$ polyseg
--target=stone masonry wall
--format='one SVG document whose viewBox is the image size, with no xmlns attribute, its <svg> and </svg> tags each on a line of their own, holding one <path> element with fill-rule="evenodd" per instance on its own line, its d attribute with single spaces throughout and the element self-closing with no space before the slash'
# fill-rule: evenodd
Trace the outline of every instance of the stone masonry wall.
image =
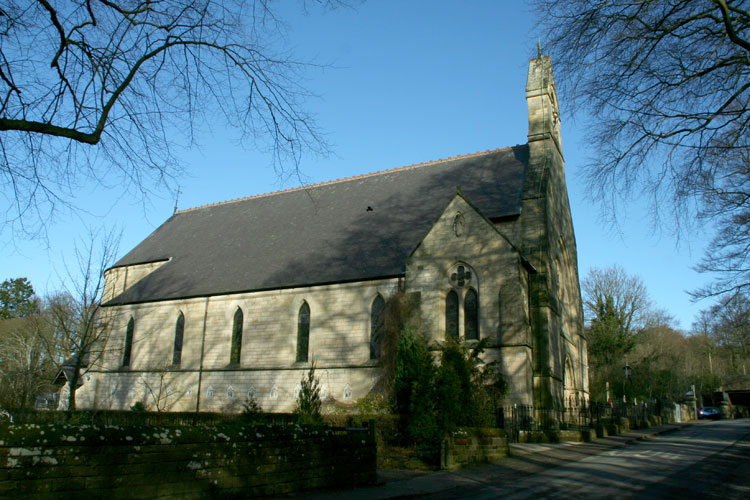
<svg viewBox="0 0 750 500">
<path fill-rule="evenodd" d="M 378 294 L 386 298 L 398 289 L 397 278 L 362 282 L 239 294 L 104 308 L 110 330 L 104 354 L 91 368 L 76 396 L 81 409 L 129 409 L 137 400 L 155 409 L 153 392 L 161 392 L 164 409 L 174 411 L 227 411 L 238 411 L 251 393 L 265 411 L 284 412 L 293 409 L 301 378 L 315 362 L 323 397 L 349 403 L 368 394 L 380 374 L 378 361 L 369 360 L 370 316 L 372 302 Z M 296 362 L 298 311 L 304 300 L 310 307 L 309 357 L 307 362 Z M 229 364 L 233 318 L 238 306 L 244 312 L 240 364 Z M 176 319 L 181 311 L 184 316 L 182 358 L 179 365 L 172 365 Z M 130 366 L 122 367 L 122 356 L 127 324 L 132 316 L 135 324 Z"/>
<path fill-rule="evenodd" d="M 441 469 L 454 469 L 480 463 L 495 463 L 508 456 L 509 448 L 507 437 L 502 429 L 470 428 L 463 428 L 454 432 L 444 440 L 441 452 Z"/>
<path fill-rule="evenodd" d="M 529 121 L 528 137 L 530 157 L 524 189 L 522 214 L 517 220 L 498 223 L 498 229 L 516 244 L 536 270 L 530 278 L 531 298 L 534 334 L 534 370 L 535 404 L 547 408 L 558 408 L 588 398 L 588 382 L 586 346 L 583 336 L 583 319 L 577 265 L 577 250 L 565 180 L 565 166 L 562 147 L 559 109 L 550 57 L 542 56 L 530 62 L 526 91 Z"/>
<path fill-rule="evenodd" d="M 159 261 L 133 265 L 125 267 L 117 267 L 108 269 L 105 273 L 105 286 L 102 298 L 105 303 L 134 285 L 146 276 L 168 262 L 167 260 L 161 260 Z"/>
<path fill-rule="evenodd" d="M 407 261 L 406 291 L 420 293 L 420 311 L 423 329 L 434 341 L 442 341 L 446 331 L 446 296 L 451 289 L 457 293 L 459 306 L 459 336 L 464 337 L 464 299 L 469 287 L 477 292 L 479 304 L 479 339 L 489 338 L 489 345 L 482 357 L 487 361 L 500 361 L 499 369 L 512 390 L 506 397 L 507 402 L 527 405 L 533 403 L 531 352 L 531 334 L 522 264 L 517 250 L 462 196 L 456 195 L 448 205 L 441 216 Z M 460 264 L 472 274 L 463 286 L 457 285 L 451 278 Z M 456 220 L 461 220 L 462 230 L 455 231 Z"/>
<path fill-rule="evenodd" d="M 292 494 L 317 488 L 358 486 L 375 483 L 376 452 L 373 434 L 367 431 L 337 431 L 329 429 L 304 429 L 297 426 L 254 426 L 235 424 L 201 427 L 29 425 L 0 425 L 0 497 L 44 499 L 103 498 L 148 498 L 171 499 L 236 498 Z"/>
</svg>

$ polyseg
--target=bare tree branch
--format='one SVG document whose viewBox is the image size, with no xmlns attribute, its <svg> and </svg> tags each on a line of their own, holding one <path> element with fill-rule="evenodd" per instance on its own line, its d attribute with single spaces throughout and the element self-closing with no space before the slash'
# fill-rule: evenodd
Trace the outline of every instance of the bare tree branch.
<svg viewBox="0 0 750 500">
<path fill-rule="evenodd" d="M 100 307 L 105 283 L 104 273 L 114 262 L 117 255 L 120 236 L 114 232 L 100 234 L 91 232 L 88 239 L 77 243 L 75 268 L 68 268 L 64 284 L 65 290 L 58 298 L 55 318 L 58 335 L 57 340 L 64 343 L 57 350 L 67 350 L 66 355 L 73 358 L 72 374 L 68 384 L 68 410 L 76 409 L 76 392 L 80 381 L 90 366 L 97 362 L 104 350 L 114 313 L 108 309 L 105 313 Z"/>
<path fill-rule="evenodd" d="M 117 2 L 85 0 L 57 3 L 46 0 L 14 0 L 5 5 L 0 20 L 0 181 L 6 227 L 28 234 L 36 234 L 60 205 L 68 206 L 75 188 L 83 179 L 121 186 L 147 197 L 152 190 L 170 186 L 180 169 L 171 149 L 181 132 L 188 146 L 193 142 L 195 131 L 218 111 L 249 147 L 267 149 L 277 170 L 296 170 L 305 152 L 327 153 L 327 146 L 311 117 L 302 110 L 302 103 L 309 95 L 301 84 L 304 71 L 316 65 L 296 61 L 275 46 L 284 28 L 271 2 L 230 0 L 181 0 Z M 339 1 L 318 2 L 325 8 L 335 8 Z"/>
<path fill-rule="evenodd" d="M 746 193 L 750 193 L 750 56 L 750 3 L 746 0 L 536 0 L 541 27 L 547 38 L 547 50 L 555 62 L 561 90 L 575 111 L 585 110 L 593 116 L 591 127 L 592 158 L 582 171 L 592 198 L 602 203 L 605 216 L 614 224 L 622 203 L 646 200 L 657 227 L 665 224 L 679 234 L 697 222 L 719 230 L 699 270 L 719 274 L 719 280 L 695 293 L 696 297 L 715 295 L 750 286 L 750 273 L 745 265 L 750 232 Z"/>
</svg>

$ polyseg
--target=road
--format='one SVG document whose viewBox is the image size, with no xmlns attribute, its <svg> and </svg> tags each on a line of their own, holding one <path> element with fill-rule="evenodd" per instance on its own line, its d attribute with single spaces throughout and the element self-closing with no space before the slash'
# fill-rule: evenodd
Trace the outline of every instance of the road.
<svg viewBox="0 0 750 500">
<path fill-rule="evenodd" d="M 628 446 L 588 456 L 582 459 L 529 475 L 520 474 L 517 481 L 509 481 L 507 475 L 501 480 L 468 484 L 429 495 L 419 495 L 420 498 L 440 499 L 445 498 L 506 498 L 510 499 L 601 498 L 614 499 L 629 498 L 644 499 L 667 498 L 719 498 L 723 500 L 750 498 L 750 419 L 700 423 L 677 432 L 657 437 Z"/>
</svg>

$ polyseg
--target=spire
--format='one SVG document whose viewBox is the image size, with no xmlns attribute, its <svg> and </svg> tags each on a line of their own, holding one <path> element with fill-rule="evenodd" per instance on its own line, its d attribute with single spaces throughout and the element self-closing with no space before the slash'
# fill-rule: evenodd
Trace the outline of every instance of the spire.
<svg viewBox="0 0 750 500">
<path fill-rule="evenodd" d="M 541 56 L 541 43 L 537 44 L 539 57 L 530 61 L 526 90 L 527 103 L 529 116 L 529 126 L 528 139 L 530 143 L 538 140 L 553 139 L 561 154 L 560 116 L 550 56 Z"/>
</svg>

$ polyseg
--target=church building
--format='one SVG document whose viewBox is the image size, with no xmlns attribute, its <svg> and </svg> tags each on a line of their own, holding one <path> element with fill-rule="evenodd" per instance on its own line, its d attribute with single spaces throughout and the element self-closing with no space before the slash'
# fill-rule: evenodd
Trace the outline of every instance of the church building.
<svg viewBox="0 0 750 500">
<path fill-rule="evenodd" d="M 178 211 L 107 271 L 101 319 L 106 339 L 92 351 L 90 364 L 76 398 L 79 408 L 128 409 L 138 401 L 153 409 L 173 411 L 239 411 L 250 396 L 266 411 L 292 411 L 302 377 L 314 363 L 324 399 L 350 405 L 372 391 L 380 377 L 386 301 L 398 293 L 410 298 L 422 332 L 438 343 L 449 335 L 470 342 L 489 338 L 484 359 L 496 362 L 510 388 L 505 403 L 557 409 L 579 405 L 588 399 L 587 354 L 577 264 L 577 251 L 566 186 L 558 104 L 550 59 L 542 55 L 530 62 L 526 90 L 529 118 L 528 143 Z"/>
</svg>

